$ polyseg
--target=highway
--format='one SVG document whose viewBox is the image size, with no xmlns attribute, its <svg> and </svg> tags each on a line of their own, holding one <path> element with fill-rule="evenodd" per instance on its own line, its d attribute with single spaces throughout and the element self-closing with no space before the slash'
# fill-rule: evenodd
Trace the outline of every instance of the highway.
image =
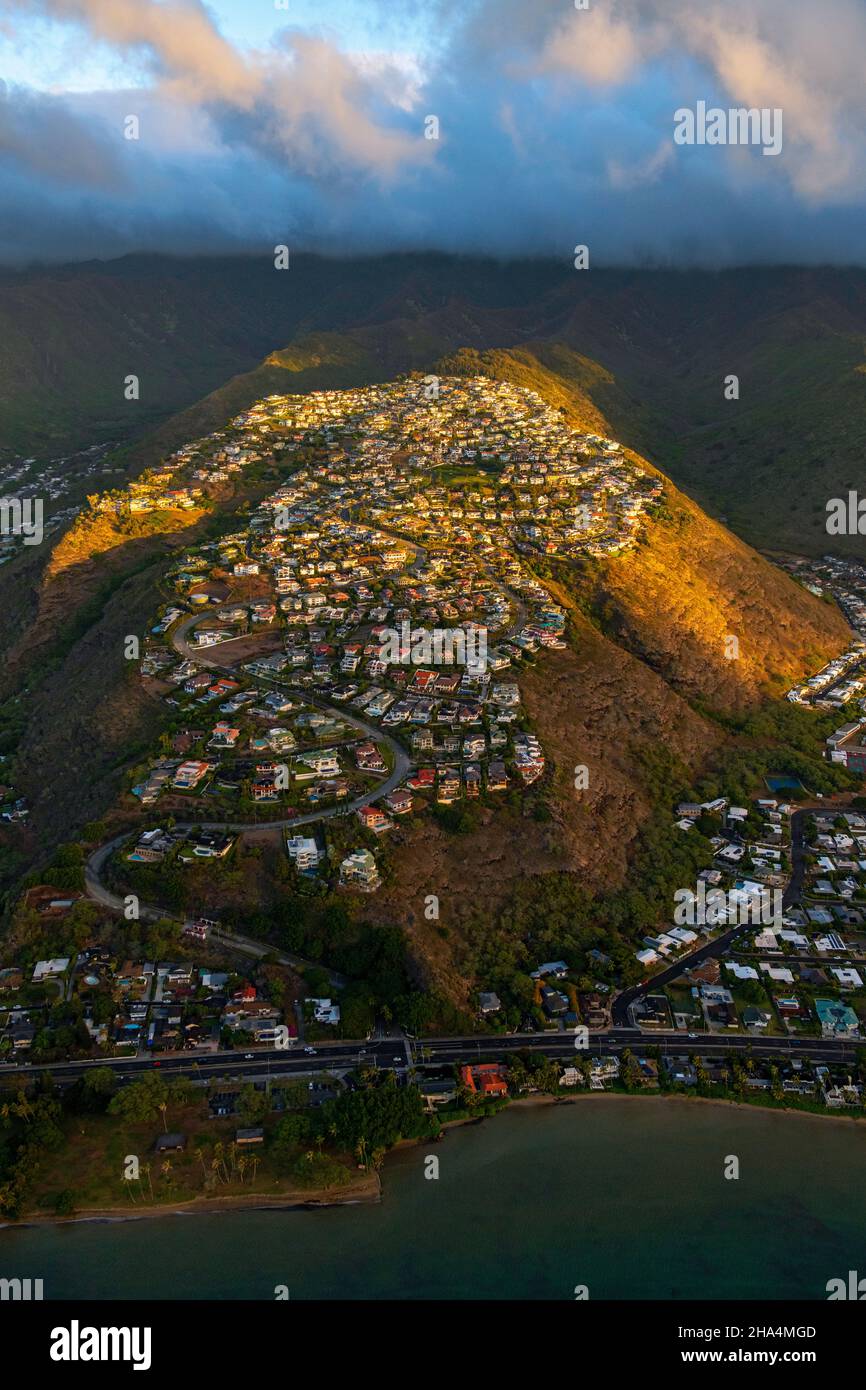
<svg viewBox="0 0 866 1390">
<path fill-rule="evenodd" d="M 466 1062 L 504 1057 L 526 1048 L 564 1061 L 582 1051 L 591 1056 L 614 1056 L 629 1048 L 638 1056 L 655 1046 L 664 1054 L 713 1056 L 720 1057 L 739 1052 L 749 1055 L 807 1056 L 812 1060 L 853 1060 L 859 1043 L 811 1038 L 786 1038 L 753 1036 L 734 1032 L 723 1034 L 686 1034 L 680 1031 L 654 1031 L 615 1027 L 606 1031 L 589 1034 L 587 1049 L 577 1049 L 575 1034 L 556 1032 L 511 1035 L 494 1039 L 477 1037 L 426 1039 L 413 1044 L 415 1058 L 430 1061 Z"/>
<path fill-rule="evenodd" d="M 296 1044 L 288 1049 L 257 1050 L 251 1055 L 234 1050 L 196 1055 L 175 1055 L 117 1058 L 21 1066 L 0 1065 L 0 1082 L 11 1076 L 27 1079 L 47 1071 L 60 1086 L 68 1085 L 93 1067 L 109 1067 L 123 1081 L 131 1081 L 157 1069 L 164 1076 L 185 1076 L 202 1083 L 224 1078 L 235 1081 L 317 1076 L 325 1072 L 344 1072 L 363 1064 L 393 1070 L 403 1077 L 419 1066 L 461 1064 L 503 1060 L 525 1049 L 565 1062 L 578 1056 L 618 1056 L 627 1048 L 639 1056 L 656 1047 L 663 1056 L 699 1056 L 719 1059 L 738 1054 L 747 1057 L 807 1058 L 813 1063 L 854 1064 L 860 1041 L 750 1036 L 739 1033 L 686 1035 L 675 1031 L 643 1032 L 637 1029 L 614 1029 L 589 1035 L 587 1049 L 577 1049 L 574 1034 L 555 1032 L 486 1037 L 475 1036 L 416 1039 L 394 1037 L 370 1041 L 319 1043 L 312 1055 Z"/>
</svg>

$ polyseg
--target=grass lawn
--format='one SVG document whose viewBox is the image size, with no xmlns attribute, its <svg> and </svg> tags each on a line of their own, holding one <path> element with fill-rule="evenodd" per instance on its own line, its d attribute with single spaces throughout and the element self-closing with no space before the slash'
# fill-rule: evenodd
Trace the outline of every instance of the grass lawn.
<svg viewBox="0 0 866 1390">
<path fill-rule="evenodd" d="M 694 1021 L 703 1027 L 703 1018 L 696 1001 L 692 996 L 690 988 L 668 985 L 665 989 L 671 1008 L 672 1015 L 677 1013 L 689 1015 Z"/>
</svg>

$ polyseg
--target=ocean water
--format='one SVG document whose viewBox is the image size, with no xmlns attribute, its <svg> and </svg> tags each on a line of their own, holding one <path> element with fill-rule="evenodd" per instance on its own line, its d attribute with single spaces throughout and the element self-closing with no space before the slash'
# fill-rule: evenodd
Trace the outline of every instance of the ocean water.
<svg viewBox="0 0 866 1390">
<path fill-rule="evenodd" d="M 866 1268 L 866 1126 L 815 1117 L 691 1102 L 605 1097 L 554 1106 L 519 1107 L 478 1125 L 451 1131 L 442 1143 L 400 1151 L 386 1160 L 382 1204 L 300 1210 L 171 1216 L 146 1221 L 0 1230 L 0 1275 L 43 1278 L 45 1298 L 273 1299 L 280 1284 L 296 1299 L 572 1299 L 583 1284 L 592 1298 L 733 1299 L 825 1298 L 828 1279 Z M 439 1178 L 426 1178 L 429 1157 L 438 1159 Z M 732 1157 L 738 1160 L 739 1178 L 725 1178 Z"/>
</svg>

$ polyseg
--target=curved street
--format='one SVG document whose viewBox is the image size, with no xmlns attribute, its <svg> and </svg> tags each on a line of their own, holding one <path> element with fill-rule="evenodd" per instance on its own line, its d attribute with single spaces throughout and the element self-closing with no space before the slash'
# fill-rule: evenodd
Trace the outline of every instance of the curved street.
<svg viewBox="0 0 866 1390">
<path fill-rule="evenodd" d="M 358 730 L 373 741 L 384 744 L 394 756 L 394 769 L 380 784 L 341 807 L 335 807 L 301 816 L 268 821 L 242 822 L 193 822 L 206 828 L 234 830 L 240 833 L 245 831 L 294 827 L 312 824 L 335 815 L 345 815 L 372 803 L 386 795 L 397 787 L 415 766 L 403 747 L 394 737 L 379 728 L 297 685 L 272 680 L 267 677 L 256 677 L 258 681 L 295 691 L 304 702 L 329 713 L 343 722 Z M 194 614 L 178 625 L 170 637 L 172 644 L 180 655 L 206 668 L 230 672 L 234 670 L 234 664 L 205 658 L 187 642 L 186 635 L 200 619 L 201 615 Z"/>
<path fill-rule="evenodd" d="M 385 744 L 393 755 L 394 768 L 382 782 L 345 805 L 328 808 L 302 816 L 265 821 L 243 822 L 198 820 L 178 823 L 178 829 L 190 829 L 194 825 L 206 830 L 234 831 L 241 834 L 250 831 L 294 829 L 326 820 L 336 816 L 345 816 L 385 796 L 402 782 L 414 765 L 402 745 L 389 734 L 360 718 L 297 686 L 291 686 L 305 702 L 326 711 L 355 728 L 375 742 Z M 134 832 L 125 832 L 100 845 L 88 858 L 85 865 L 85 889 L 88 896 L 110 910 L 121 913 L 125 910 L 123 899 L 109 890 L 102 880 L 101 874 L 108 859 Z M 237 950 L 249 955 L 260 956 L 273 952 L 281 963 L 302 968 L 317 965 L 301 957 L 276 951 L 270 946 L 222 929 L 214 937 Z M 201 615 L 193 614 L 178 625 L 170 636 L 171 643 L 182 656 L 210 669 L 228 671 L 235 669 L 232 664 L 205 658 L 188 644 L 187 634 L 200 619 Z M 150 921 L 176 919 L 155 905 L 139 903 L 138 918 Z M 329 971 L 332 983 L 338 988 L 345 983 L 341 976 Z"/>
<path fill-rule="evenodd" d="M 330 713 L 391 750 L 395 768 L 382 783 L 342 807 L 333 807 L 294 818 L 252 822 L 202 821 L 177 823 L 179 829 L 189 829 L 194 824 L 206 829 L 234 831 L 240 833 L 256 830 L 288 829 L 317 823 L 338 815 L 346 815 L 385 796 L 402 782 L 414 765 L 401 744 L 388 733 L 299 686 L 289 685 L 305 702 Z M 721 956 L 746 928 L 738 924 L 688 953 L 646 980 L 621 991 L 611 1004 L 611 1029 L 625 1029 L 634 1037 L 645 1036 L 632 1022 L 631 1006 L 646 993 L 663 987 L 706 959 Z M 850 799 L 845 796 L 799 806 L 791 815 L 791 876 L 782 898 L 785 909 L 799 901 L 803 884 L 805 856 L 802 828 L 806 816 Z M 105 887 L 100 874 L 108 858 L 130 836 L 128 831 L 101 846 L 90 855 L 85 866 L 85 883 L 87 895 L 113 911 L 123 912 L 124 901 Z M 169 637 L 178 654 L 212 670 L 233 671 L 235 665 L 205 657 L 189 644 L 186 636 L 200 620 L 201 614 L 192 614 L 179 623 Z M 243 953 L 261 956 L 273 949 L 265 944 L 222 930 L 215 937 Z M 171 916 L 154 905 L 140 904 L 139 916 L 149 921 Z M 303 968 L 317 964 L 285 953 L 277 953 L 281 963 Z M 258 677 L 279 688 L 286 688 L 286 683 Z M 336 987 L 342 977 L 330 974 Z"/>
</svg>

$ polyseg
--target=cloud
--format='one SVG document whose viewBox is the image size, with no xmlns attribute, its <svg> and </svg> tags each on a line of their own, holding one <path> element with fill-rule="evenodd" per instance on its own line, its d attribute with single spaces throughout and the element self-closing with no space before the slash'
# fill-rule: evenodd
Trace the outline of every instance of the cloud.
<svg viewBox="0 0 866 1390">
<path fill-rule="evenodd" d="M 23 169 L 35 177 L 66 187 L 105 190 L 122 188 L 126 181 L 118 158 L 105 131 L 96 123 L 71 111 L 67 103 L 57 97 L 10 88 L 0 80 L 0 166 Z"/>
<path fill-rule="evenodd" d="M 671 70 L 672 82 L 680 82 L 705 98 L 715 91 L 730 104 L 783 109 L 787 149 L 786 172 L 794 190 L 809 200 L 831 196 L 844 202 L 860 196 L 852 181 L 866 173 L 864 138 L 866 103 L 861 56 L 866 44 L 866 7 L 856 0 L 754 0 L 610 0 L 605 6 L 560 17 L 544 43 L 537 61 L 538 72 L 567 73 L 604 87 L 635 80 L 652 65 Z M 673 75 L 686 58 L 693 66 L 689 77 Z M 541 0 L 542 9 L 550 9 L 549 0 Z"/>
<path fill-rule="evenodd" d="M 636 162 L 625 164 L 613 157 L 608 162 L 608 176 L 611 187 L 620 190 L 630 190 L 657 181 L 674 157 L 674 148 L 669 141 L 663 141 L 650 155 Z"/>
<path fill-rule="evenodd" d="M 256 77 L 240 54 L 221 36 L 207 10 L 196 0 L 167 0 L 167 4 L 146 0 L 21 0 L 10 0 L 10 8 L 22 15 L 40 15 L 84 27 L 92 38 L 119 50 L 140 52 L 158 77 L 174 85 L 176 95 L 204 101 L 219 94 L 225 101 L 250 105 L 255 95 Z"/>
<path fill-rule="evenodd" d="M 401 8 L 403 32 L 382 0 L 370 0 L 369 50 L 349 51 L 334 33 L 288 25 L 257 46 L 229 42 L 210 10 L 196 0 L 4 0 L 22 44 L 48 21 L 134 71 L 138 85 L 123 90 L 47 93 L 11 87 L 0 102 L 0 257 L 19 261 L 31 256 L 111 255 L 133 250 L 267 249 L 286 239 L 294 248 L 331 252 L 429 248 L 500 255 L 535 254 L 567 258 L 577 242 L 590 244 L 593 263 L 727 264 L 780 260 L 864 262 L 866 196 L 866 98 L 859 68 L 866 41 L 866 6 L 855 0 L 593 0 L 588 11 L 559 0 L 434 0 Z M 769 161 L 754 149 L 674 146 L 672 113 L 699 100 L 722 106 L 782 107 L 785 148 Z M 140 115 L 141 140 L 123 140 L 123 120 L 130 113 Z M 441 123 L 439 140 L 424 139 L 424 119 L 433 113 Z"/>
<path fill-rule="evenodd" d="M 620 6 L 615 3 L 582 11 L 571 9 L 548 35 L 537 60 L 537 71 L 566 72 L 594 84 L 621 83 L 632 74 L 638 63 L 663 44 L 663 36 L 655 25 L 648 30 L 636 22 L 640 15 L 629 6 Z"/>
<path fill-rule="evenodd" d="M 424 157 L 423 133 L 417 123 L 413 132 L 387 120 L 389 85 L 399 94 L 406 81 L 381 63 L 375 82 L 326 40 L 285 29 L 274 48 L 241 52 L 221 35 L 208 11 L 194 0 L 53 0 L 8 0 L 18 14 L 44 14 L 83 27 L 95 40 L 138 58 L 151 77 L 151 92 L 176 110 L 201 107 L 235 140 L 245 140 L 297 170 L 312 174 L 341 167 L 391 177 L 401 162 Z"/>
</svg>

